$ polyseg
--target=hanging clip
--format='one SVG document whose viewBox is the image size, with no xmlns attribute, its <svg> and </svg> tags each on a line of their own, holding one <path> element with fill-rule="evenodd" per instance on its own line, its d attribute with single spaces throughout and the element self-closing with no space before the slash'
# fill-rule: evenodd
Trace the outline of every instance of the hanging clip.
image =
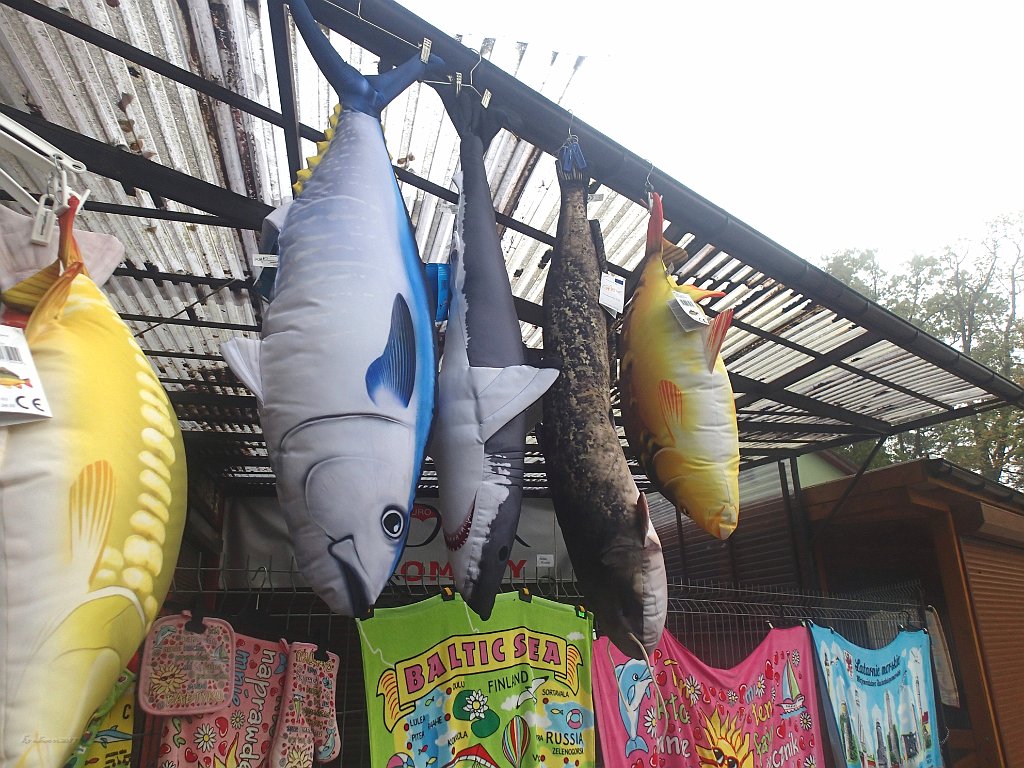
<svg viewBox="0 0 1024 768">
<path fill-rule="evenodd" d="M 651 209 L 653 205 L 653 200 L 654 186 L 651 180 L 651 174 L 653 173 L 654 167 L 652 162 L 645 179 L 645 190 L 647 198 L 647 205 L 648 209 Z"/>
<path fill-rule="evenodd" d="M 40 196 L 34 216 L 30 239 L 33 244 L 47 246 L 51 242 L 53 231 L 57 222 L 56 215 L 51 206 L 54 202 L 53 196 L 47 193 Z"/>
<path fill-rule="evenodd" d="M 458 96 L 461 92 L 463 80 L 463 76 L 461 72 L 455 72 L 455 88 L 456 96 Z"/>
<path fill-rule="evenodd" d="M 432 45 L 432 41 L 425 36 L 421 45 L 420 56 L 421 63 L 427 64 L 429 61 Z"/>
</svg>

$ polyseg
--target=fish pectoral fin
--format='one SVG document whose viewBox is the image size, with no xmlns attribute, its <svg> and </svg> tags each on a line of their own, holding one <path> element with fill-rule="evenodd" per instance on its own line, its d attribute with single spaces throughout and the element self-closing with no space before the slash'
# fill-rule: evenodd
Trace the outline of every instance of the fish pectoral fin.
<svg viewBox="0 0 1024 768">
<path fill-rule="evenodd" d="M 506 424 L 543 396 L 556 379 L 559 371 L 551 368 L 538 368 L 528 365 L 517 365 L 498 369 L 494 368 L 470 367 L 470 373 L 474 390 L 477 394 L 477 412 L 480 419 L 482 437 L 485 442 Z"/>
<path fill-rule="evenodd" d="M 717 360 L 728 329 L 730 327 L 734 311 L 730 308 L 716 315 L 709 325 L 702 332 L 705 351 L 705 357 L 709 372 L 713 372 Z"/>
<path fill-rule="evenodd" d="M 675 445 L 683 444 L 683 420 L 685 411 L 683 393 L 673 381 L 662 378 L 658 386 L 659 408 L 663 421 L 665 429 Z"/>
<path fill-rule="evenodd" d="M 83 588 L 91 581 L 100 563 L 109 532 L 113 511 L 116 486 L 113 468 L 109 462 L 102 460 L 86 465 L 79 473 L 69 492 L 68 509 L 70 528 L 70 558 L 73 570 Z"/>
<path fill-rule="evenodd" d="M 380 356 L 371 363 L 367 370 L 365 378 L 367 393 L 376 404 L 380 405 L 382 396 L 386 394 L 397 399 L 404 407 L 408 407 L 414 390 L 416 373 L 416 346 L 415 331 L 410 310 L 405 298 L 400 293 L 394 298 L 388 339 Z"/>
<path fill-rule="evenodd" d="M 263 404 L 263 396 L 260 361 L 261 357 L 261 344 L 259 340 L 241 337 L 235 337 L 220 345 L 221 352 L 230 369 L 255 396 Z"/>
</svg>

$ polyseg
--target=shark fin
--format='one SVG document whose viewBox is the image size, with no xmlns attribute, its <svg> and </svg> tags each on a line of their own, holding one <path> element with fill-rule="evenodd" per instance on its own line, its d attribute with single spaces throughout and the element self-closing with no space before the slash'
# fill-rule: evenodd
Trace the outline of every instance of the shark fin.
<svg viewBox="0 0 1024 768">
<path fill-rule="evenodd" d="M 262 405 L 263 401 L 262 383 L 260 363 L 261 347 L 261 341 L 249 338 L 238 337 L 228 340 L 220 346 L 221 352 L 232 371 L 257 398 Z"/>
<path fill-rule="evenodd" d="M 500 369 L 471 367 L 470 370 L 478 403 L 478 414 L 481 419 L 482 437 L 485 442 L 506 424 L 521 413 L 542 396 L 557 378 L 558 370 L 550 368 L 538 368 L 527 365 L 517 365 Z"/>
<path fill-rule="evenodd" d="M 382 392 L 388 392 L 406 407 L 410 404 L 415 383 L 416 369 L 416 357 L 415 334 L 410 310 L 405 298 L 400 294 L 396 294 L 393 304 L 391 322 L 388 338 L 382 354 L 370 364 L 365 377 L 367 393 L 375 403 L 379 404 Z"/>
</svg>

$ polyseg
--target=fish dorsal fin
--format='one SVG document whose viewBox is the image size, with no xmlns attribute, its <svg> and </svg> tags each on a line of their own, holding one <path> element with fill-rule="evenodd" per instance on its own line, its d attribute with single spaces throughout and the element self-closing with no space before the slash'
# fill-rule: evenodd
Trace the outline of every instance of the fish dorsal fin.
<svg viewBox="0 0 1024 768">
<path fill-rule="evenodd" d="M 365 377 L 367 393 L 376 404 L 381 405 L 386 394 L 398 400 L 404 408 L 409 405 L 415 384 L 416 366 L 416 354 L 415 333 L 409 307 L 403 295 L 399 294 L 394 298 L 389 334 L 385 347 L 381 355 L 370 364 Z"/>
<path fill-rule="evenodd" d="M 666 239 L 663 239 L 662 246 L 662 257 L 661 259 L 662 267 L 669 271 L 668 265 L 672 265 L 672 271 L 674 271 L 683 265 L 689 258 L 688 252 L 682 247 Z"/>
<path fill-rule="evenodd" d="M 260 361 L 261 357 L 261 344 L 259 340 L 241 337 L 235 337 L 220 345 L 221 352 L 230 369 L 249 390 L 263 403 L 263 396 Z"/>
<path fill-rule="evenodd" d="M 559 371 L 551 368 L 537 368 L 526 364 L 501 368 L 470 367 L 470 373 L 474 390 L 477 394 L 477 412 L 480 419 L 482 437 L 485 442 L 506 424 L 543 396 L 556 379 Z"/>
<path fill-rule="evenodd" d="M 69 555 L 71 566 L 82 584 L 87 584 L 93 577 L 101 560 L 109 531 L 113 511 L 116 483 L 113 469 L 109 461 L 101 460 L 87 465 L 79 473 L 69 492 L 68 505 L 70 528 L 70 550 Z"/>
<path fill-rule="evenodd" d="M 52 284 L 33 311 L 25 330 L 27 340 L 31 343 L 35 339 L 37 334 L 48 322 L 59 319 L 67 302 L 74 280 L 84 273 L 84 266 L 80 261 L 73 264 Z"/>
<path fill-rule="evenodd" d="M 49 289 L 60 276 L 60 260 L 55 260 L 52 264 L 40 270 L 33 275 L 19 282 L 0 295 L 0 299 L 6 305 L 20 312 L 31 313 Z"/>
<path fill-rule="evenodd" d="M 307 169 L 300 169 L 297 173 L 296 180 L 293 184 L 294 197 L 298 197 L 311 177 L 313 172 L 322 160 L 334 137 L 342 107 L 340 103 L 335 106 L 328 122 L 328 127 L 325 132 L 325 140 L 316 142 L 317 151 L 315 155 L 306 158 Z"/>
</svg>

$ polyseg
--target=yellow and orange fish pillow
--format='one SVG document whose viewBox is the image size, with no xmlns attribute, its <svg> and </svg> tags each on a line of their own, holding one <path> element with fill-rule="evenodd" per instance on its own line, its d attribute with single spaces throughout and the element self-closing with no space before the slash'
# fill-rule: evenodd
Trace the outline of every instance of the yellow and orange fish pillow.
<svg viewBox="0 0 1024 768">
<path fill-rule="evenodd" d="M 722 294 L 679 283 L 665 268 L 664 249 L 682 250 L 664 240 L 661 198 L 655 194 L 641 279 L 624 318 L 620 383 L 623 421 L 628 442 L 654 486 L 707 532 L 725 540 L 737 527 L 739 511 L 738 475 L 739 471 L 738 432 L 733 391 L 719 350 L 732 313 L 720 313 L 702 329 L 684 330 L 672 309 L 679 294 L 687 298 L 690 311 L 706 316 L 698 301 Z"/>
<path fill-rule="evenodd" d="M 0 293 L 5 306 L 31 312 L 24 332 L 53 414 L 49 419 L 0 427 L 0 734 L 0 766 L 59 768 L 67 759 L 94 711 L 104 701 L 157 615 L 169 587 L 180 544 L 186 509 L 185 455 L 179 425 L 165 391 L 125 323 L 86 272 L 72 234 L 76 202 L 60 218 L 60 263 Z"/>
</svg>

